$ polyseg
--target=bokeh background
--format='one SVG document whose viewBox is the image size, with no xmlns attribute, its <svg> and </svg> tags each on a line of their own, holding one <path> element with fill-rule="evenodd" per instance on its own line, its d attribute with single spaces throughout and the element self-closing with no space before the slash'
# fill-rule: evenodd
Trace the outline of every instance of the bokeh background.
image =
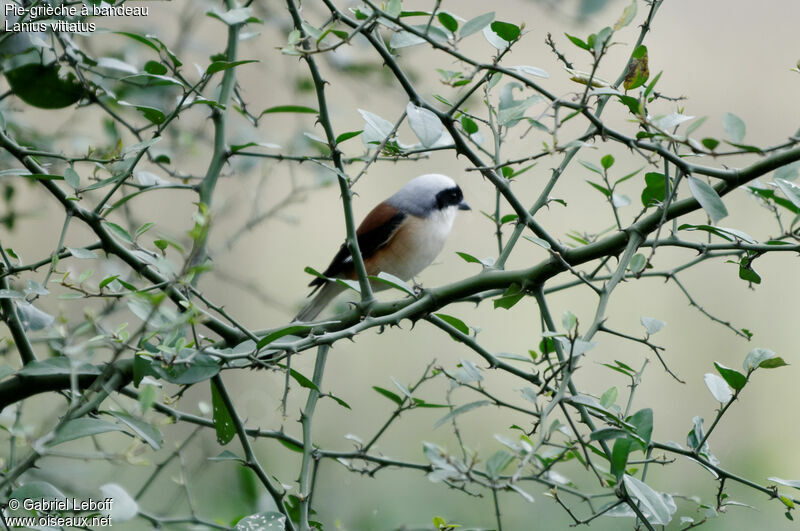
<svg viewBox="0 0 800 531">
<path fill-rule="evenodd" d="M 758 260 L 762 284 L 752 289 L 737 277 L 737 267 L 722 261 L 704 264 L 682 278 L 696 300 L 712 314 L 755 333 L 750 343 L 698 313 L 674 285 L 647 279 L 620 285 L 608 312 L 610 326 L 640 336 L 639 316 L 655 317 L 669 323 L 653 340 L 666 348 L 665 359 L 686 384 L 675 382 L 652 358 L 633 407 L 654 407 L 654 439 L 683 442 L 695 414 L 711 420 L 717 406 L 702 380 L 715 361 L 737 368 L 752 347 L 771 348 L 793 365 L 756 376 L 710 439 L 711 449 L 727 468 L 763 484 L 768 476 L 800 479 L 796 328 L 800 296 L 796 256 L 780 255 Z M 663 70 L 658 91 L 687 100 L 660 104 L 659 111 L 709 117 L 700 130 L 703 136 L 722 137 L 721 116 L 732 111 L 747 123 L 746 143 L 767 146 L 782 142 L 799 127 L 798 74 L 789 70 L 800 57 L 797 38 L 800 3 L 793 1 L 672 0 L 662 5 L 647 40 L 651 75 Z M 215 200 L 215 220 L 210 245 L 215 269 L 200 281 L 205 294 L 250 328 L 262 329 L 285 325 L 302 305 L 309 279 L 303 267 L 324 268 L 345 234 L 334 176 L 314 164 L 239 157 L 226 167 Z M 315 437 L 326 448 L 352 449 L 348 433 L 367 440 L 389 415 L 393 405 L 370 389 L 373 385 L 392 388 L 391 377 L 406 383 L 416 380 L 430 361 L 451 369 L 463 358 L 479 362 L 469 350 L 426 324 L 368 333 L 333 348 L 323 386 L 353 406 L 352 412 L 323 399 L 314 423 Z M 334 461 L 322 463 L 314 503 L 326 529 L 379 530 L 428 526 L 435 514 L 465 525 L 490 528 L 495 524 L 490 495 L 476 498 L 430 483 L 421 472 L 385 469 L 372 478 L 350 473 Z M 474 211 L 460 216 L 443 254 L 418 280 L 425 286 L 437 286 L 478 272 L 455 255 L 458 250 L 480 257 L 495 256 L 494 225 L 479 212 L 494 210 L 494 189 L 447 150 L 419 161 L 377 162 L 356 185 L 356 219 L 413 177 L 431 171 L 455 177 Z M 614 23 L 628 1 L 450 1 L 441 6 L 467 19 L 493 9 L 497 19 L 525 23 L 526 35 L 503 63 L 533 65 L 551 72 L 543 86 L 561 96 L 576 90 L 543 41 L 548 31 L 580 69 L 589 66 L 563 33 L 584 36 Z M 178 483 L 187 483 L 202 514 L 225 521 L 266 506 L 258 484 L 231 464 L 206 461 L 221 451 L 211 433 L 203 433 L 187 451 L 185 469 L 172 468 L 141 503 L 154 513 L 181 513 L 187 505 Z M 257 33 L 241 45 L 240 58 L 260 60 L 237 70 L 241 93 L 252 110 L 287 104 L 316 106 L 304 62 L 280 53 L 291 26 L 283 3 L 269 0 L 252 6 L 266 24 L 247 28 Z M 363 128 L 359 107 L 395 122 L 408 100 L 364 43 L 358 40 L 321 60 L 336 133 Z M 103 20 L 101 26 L 156 34 L 183 58 L 189 72 L 225 47 L 223 26 L 205 14 L 216 2 L 148 2 L 151 14 L 148 18 Z M 287 418 L 280 415 L 282 376 L 264 372 L 230 371 L 225 377 L 241 415 L 251 425 L 300 432 L 297 420 L 306 395 L 296 390 L 290 395 Z M 446 311 L 481 329 L 478 339 L 491 352 L 523 353 L 539 344 L 537 305 L 526 299 L 510 311 L 456 304 Z M 586 182 L 590 172 L 573 163 L 552 194 L 569 204 L 542 212 L 540 222 L 562 241 L 569 230 L 597 232 L 614 223 L 604 201 Z M 3 113 L 29 128 L 55 130 L 61 150 L 79 152 L 106 140 L 98 111 L 91 107 L 50 112 L 36 111 L 9 98 L 1 102 Z M 15 205 L 24 214 L 14 231 L 0 227 L 2 242 L 31 259 L 48 255 L 57 240 L 62 215 L 37 187 L 23 187 Z M 138 461 L 159 462 L 158 455 L 131 456 L 130 465 L 46 459 L 33 475 L 81 493 L 112 479 L 135 492 L 150 470 Z M 263 153 L 314 153 L 306 133 L 324 136 L 308 115 L 269 115 L 255 127 L 234 113 L 229 130 L 231 143 L 268 142 L 283 146 Z M 433 427 L 440 409 L 408 413 L 381 438 L 379 449 L 388 456 L 423 462 L 422 440 L 456 450 L 452 429 Z M 626 381 L 599 364 L 617 359 L 639 368 L 650 352 L 604 335 L 575 376 L 579 388 L 598 395 L 613 385 L 626 397 Z M 182 117 L 176 133 L 158 146 L 170 150 L 174 165 L 188 174 L 203 175 L 210 153 L 208 111 L 198 108 Z M 534 504 L 513 493 L 500 493 L 500 503 L 508 529 L 566 529 L 571 519 L 538 489 L 529 487 Z M 706 529 L 792 529 L 779 505 L 731 483 L 730 496 L 757 509 L 731 507 L 730 514 L 704 524 Z M 180 240 L 191 227 L 194 196 L 169 191 L 129 204 L 137 220 L 155 222 L 159 229 Z M 517 416 L 484 407 L 459 418 L 466 444 L 485 459 L 501 447 L 494 434 L 508 436 Z M 693 494 L 712 504 L 717 485 L 709 474 L 686 460 L 649 471 L 648 484 L 674 494 Z M 425 97 L 454 90 L 439 83 L 435 68 L 458 69 L 452 60 L 423 46 L 402 51 L 402 61 Z M 725 197 L 731 215 L 721 223 L 763 240 L 777 232 L 768 212 L 742 191 Z M 255 448 L 264 467 L 287 485 L 296 481 L 300 457 L 273 441 L 256 441 Z M 115 36 L 97 34 L 81 42 L 97 55 L 113 55 L 140 67 L 149 58 L 147 49 Z M 641 1 L 636 22 L 621 32 L 597 75 L 614 80 L 622 70 L 646 10 Z M 595 298 L 582 287 L 551 296 L 554 315 L 570 309 L 584 324 L 592 321 Z M 542 160 L 513 186 L 525 205 L 532 201 L 560 157 Z M 642 160 L 617 146 L 598 142 L 598 150 L 583 150 L 577 158 L 597 162 L 606 152 L 616 155 L 618 176 L 643 166 Z M 545 138 L 519 127 L 510 133 L 503 153 L 510 158 L 536 152 Z M 33 433 L 53 415 L 51 398 L 36 398 L 26 406 L 25 419 Z M 520 383 L 501 375 L 486 374 L 486 387 L 518 402 Z M 199 385 L 180 398 L 179 408 L 197 414 L 210 399 L 207 386 Z M 507 267 L 522 267 L 544 258 L 543 250 L 521 241 Z M 462 42 L 462 53 L 488 62 L 494 51 L 479 33 Z M 81 318 L 72 304 L 48 299 L 44 308 L 73 322 Z M 443 401 L 448 386 L 436 379 L 417 394 L 428 401 Z M 679 264 L 693 254 L 661 249 L 656 265 Z M 188 435 L 188 426 L 163 426 L 168 448 Z M 69 247 L 90 243 L 90 235 L 74 223 L 68 234 Z M 608 109 L 605 116 L 614 127 L 634 131 L 625 114 Z M 592 524 L 598 529 L 623 529 L 630 521 L 602 517 Z M 318 25 L 324 19 L 320 6 L 306 0 L 303 14 Z M 304 375 L 313 372 L 310 351 L 291 362 Z M 558 471 L 582 485 L 591 486 L 582 470 L 568 467 Z M 358 138 L 344 144 L 346 155 L 362 155 L 363 145 Z M 622 189 L 637 203 L 641 176 Z M 429 9 L 434 2 L 404 1 L 404 9 Z M 564 128 L 562 140 L 583 131 L 585 123 Z M 679 515 L 697 516 L 691 503 L 679 502 Z M 478 399 L 459 389 L 452 397 L 463 402 Z M 414 134 L 404 125 L 399 138 L 411 144 Z M 535 105 L 527 114 L 533 117 L 544 108 Z M 735 164 L 743 165 L 755 159 L 742 157 Z"/>
</svg>

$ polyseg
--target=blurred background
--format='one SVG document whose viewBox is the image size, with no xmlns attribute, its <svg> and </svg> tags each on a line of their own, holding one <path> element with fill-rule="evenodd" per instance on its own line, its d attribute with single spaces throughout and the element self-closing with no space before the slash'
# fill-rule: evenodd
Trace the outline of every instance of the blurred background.
<svg viewBox="0 0 800 531">
<path fill-rule="evenodd" d="M 608 326 L 640 337 L 642 315 L 668 322 L 653 342 L 666 348 L 664 359 L 685 384 L 672 379 L 645 347 L 602 336 L 575 376 L 579 388 L 597 395 L 614 385 L 627 400 L 627 380 L 599 364 L 620 360 L 638 369 L 651 357 L 632 409 L 654 407 L 654 440 L 684 443 L 694 415 L 711 421 L 718 405 L 702 381 L 715 360 L 737 369 L 752 347 L 771 348 L 792 365 L 782 370 L 758 373 L 708 442 L 724 467 L 764 485 L 768 475 L 800 480 L 796 332 L 800 295 L 796 257 L 775 254 L 757 262 L 762 284 L 752 289 L 738 277 L 738 267 L 721 261 L 701 265 L 681 278 L 697 302 L 715 316 L 754 333 L 750 343 L 699 313 L 676 287 L 651 278 L 622 284 L 615 292 L 609 311 Z M 698 135 L 722 138 L 722 115 L 731 111 L 747 123 L 746 143 L 764 147 L 782 143 L 800 127 L 799 74 L 790 71 L 800 57 L 797 38 L 800 3 L 793 1 L 671 0 L 662 6 L 647 37 L 651 76 L 663 70 L 657 91 L 683 101 L 658 103 L 658 112 L 708 117 Z M 305 302 L 308 265 L 322 271 L 344 238 L 344 225 L 335 177 L 321 166 L 253 157 L 234 157 L 218 187 L 210 246 L 214 269 L 200 280 L 202 291 L 252 330 L 285 325 Z M 464 358 L 482 365 L 470 350 L 423 322 L 378 333 L 374 329 L 333 347 L 322 387 L 354 406 L 349 411 L 326 399 L 319 404 L 314 426 L 315 438 L 324 448 L 352 450 L 351 434 L 367 441 L 392 411 L 393 404 L 372 391 L 372 386 L 393 388 L 392 377 L 406 384 L 417 380 L 429 362 L 452 370 Z M 475 498 L 428 481 L 421 472 L 388 469 L 369 477 L 351 473 L 329 459 L 321 464 L 314 504 L 326 529 L 377 530 L 424 527 L 437 515 L 466 526 L 495 526 L 490 492 Z M 377 162 L 355 187 L 356 221 L 413 177 L 434 171 L 456 178 L 474 211 L 460 214 L 443 254 L 417 280 L 429 288 L 479 272 L 454 254 L 458 250 L 481 258 L 496 256 L 495 225 L 479 212 L 495 210 L 493 186 L 447 150 L 417 161 Z M 564 32 L 585 37 L 616 21 L 628 1 L 449 0 L 441 7 L 468 19 L 494 9 L 498 20 L 525 24 L 526 35 L 503 61 L 505 65 L 533 65 L 551 73 L 541 84 L 552 93 L 565 96 L 577 90 L 544 42 L 547 32 L 578 69 L 589 70 L 588 55 L 569 44 Z M 206 461 L 221 451 L 211 431 L 200 435 L 185 454 L 185 468 L 172 468 L 141 502 L 151 513 L 185 513 L 186 499 L 177 483 L 187 483 L 201 513 L 223 522 L 266 506 L 258 483 L 231 464 Z M 256 2 L 252 7 L 265 24 L 247 26 L 254 34 L 241 43 L 239 58 L 261 61 L 238 68 L 239 89 L 251 112 L 278 105 L 317 105 L 306 67 L 297 57 L 280 54 L 292 27 L 282 2 Z M 363 40 L 320 57 L 336 133 L 363 129 L 362 108 L 394 122 L 405 109 L 408 99 Z M 224 26 L 204 14 L 217 2 L 149 2 L 150 17 L 97 20 L 99 26 L 157 35 L 183 59 L 190 79 L 224 48 Z M 284 376 L 266 372 L 228 371 L 224 378 L 247 425 L 300 433 L 299 412 L 306 395 L 293 387 L 285 419 L 279 410 Z M 462 304 L 444 310 L 481 330 L 477 338 L 488 351 L 523 354 L 538 347 L 541 332 L 536 304 L 527 298 L 509 311 Z M 9 97 L 0 103 L 3 115 L 30 134 L 45 127 L 56 139 L 50 147 L 76 153 L 110 141 L 96 107 L 40 112 Z M 560 241 L 571 231 L 595 233 L 614 225 L 610 210 L 585 180 L 593 176 L 574 162 L 551 195 L 568 203 L 542 212 L 539 221 Z M 30 261 L 46 256 L 55 246 L 63 213 L 38 187 L 18 187 L 13 207 L 19 215 L 15 227 L 0 226 L 0 239 Z M 131 455 L 126 465 L 47 458 L 33 474 L 69 490 L 86 492 L 111 478 L 136 492 L 159 457 L 147 453 Z M 311 115 L 271 114 L 255 125 L 231 112 L 229 143 L 263 142 L 281 146 L 252 148 L 266 154 L 311 154 L 316 148 L 304 133 L 325 136 Z M 377 448 L 387 456 L 423 463 L 422 440 L 456 451 L 456 440 L 448 424 L 434 430 L 442 410 L 417 410 L 403 416 L 382 438 Z M 158 147 L 170 153 L 173 167 L 188 175 L 203 175 L 210 153 L 211 126 L 207 110 L 197 105 Z M 184 242 L 192 223 L 195 196 L 181 191 L 168 191 L 128 204 L 133 216 Z M 528 485 L 534 504 L 513 493 L 499 494 L 507 529 L 566 529 L 572 520 L 541 489 Z M 795 527 L 767 497 L 730 483 L 729 496 L 756 509 L 731 507 L 731 514 L 706 522 L 705 529 L 787 529 Z M 508 427 L 521 420 L 504 411 L 484 407 L 459 417 L 465 443 L 484 460 L 501 447 L 494 435 L 517 438 Z M 402 49 L 400 61 L 428 102 L 435 93 L 450 98 L 457 90 L 442 84 L 435 69 L 462 69 L 447 56 L 424 46 Z M 685 460 L 649 471 L 648 484 L 669 493 L 697 495 L 712 504 L 718 484 L 702 468 Z M 724 198 L 731 215 L 720 223 L 764 241 L 778 232 L 771 214 L 743 191 Z M 140 68 L 153 52 L 117 35 L 100 33 L 74 39 L 96 55 L 114 56 Z M 255 447 L 264 468 L 288 485 L 295 485 L 300 458 L 276 442 L 256 440 Z M 648 8 L 641 1 L 636 21 L 619 33 L 597 76 L 611 81 L 619 77 Z M 583 287 L 550 296 L 554 316 L 570 309 L 582 323 L 591 323 L 597 298 Z M 531 204 L 562 156 L 543 159 L 513 184 L 523 204 Z M 597 139 L 597 149 L 583 149 L 576 158 L 596 163 L 607 153 L 615 155 L 617 178 L 644 166 L 642 158 Z M 520 126 L 510 132 L 502 154 L 508 158 L 534 154 L 549 137 Z M 32 432 L 52 417 L 52 398 L 42 397 L 27 402 L 24 419 Z M 511 400 L 520 401 L 520 381 L 485 371 L 486 387 Z M 200 384 L 181 397 L 178 408 L 199 415 L 210 400 L 208 387 Z M 528 267 L 546 256 L 542 249 L 521 241 L 506 267 Z M 488 63 L 495 50 L 477 33 L 461 43 L 461 53 Z M 72 302 L 47 298 L 42 309 L 73 324 L 82 318 Z M 442 403 L 448 390 L 445 380 L 435 380 L 414 394 L 428 401 Z M 659 269 L 686 262 L 694 253 L 661 249 L 655 257 Z M 640 175 L 621 188 L 635 203 L 623 212 L 623 223 L 634 217 L 643 180 Z M 189 434 L 190 426 L 163 426 L 166 453 Z M 609 106 L 605 116 L 612 126 L 634 133 L 627 114 Z M 66 238 L 70 248 L 91 243 L 91 235 L 74 222 Z M 574 464 L 558 471 L 591 491 L 591 478 Z M 304 2 L 304 16 L 319 26 L 326 14 L 316 2 Z M 602 517 L 591 524 L 596 529 L 628 528 L 631 521 Z M 292 360 L 292 367 L 310 376 L 314 361 L 311 351 Z M 564 143 L 584 131 L 585 123 L 568 124 L 559 136 Z M 365 148 L 358 137 L 343 145 L 346 156 L 361 156 Z M 678 516 L 701 517 L 692 503 L 679 501 Z M 431 9 L 433 2 L 405 0 L 404 9 Z M 399 129 L 400 141 L 417 141 L 406 124 Z M 478 398 L 458 389 L 452 399 L 464 403 Z M 144 163 L 138 168 L 168 180 L 157 168 Z M 478 97 L 470 101 L 473 112 L 486 115 Z M 120 266 L 111 261 L 95 265 L 109 272 Z M 541 103 L 528 110 L 529 117 L 545 111 Z M 126 131 L 117 131 L 126 145 L 134 142 Z M 6 426 L 15 420 L 7 410 L 2 416 Z M 751 163 L 756 157 L 741 157 L 736 166 Z M 689 219 L 704 224 L 703 214 Z"/>
</svg>

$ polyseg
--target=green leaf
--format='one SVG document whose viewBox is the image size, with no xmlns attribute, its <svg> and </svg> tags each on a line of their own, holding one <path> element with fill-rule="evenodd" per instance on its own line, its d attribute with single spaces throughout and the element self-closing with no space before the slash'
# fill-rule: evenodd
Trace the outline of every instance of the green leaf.
<svg viewBox="0 0 800 531">
<path fill-rule="evenodd" d="M 164 112 L 159 109 L 153 107 L 133 104 L 120 100 L 117 104 L 136 108 L 146 119 L 155 124 L 158 125 L 162 124 L 166 119 Z"/>
<path fill-rule="evenodd" d="M 519 26 L 511 23 L 499 21 L 493 21 L 490 26 L 492 30 L 502 39 L 508 42 L 511 42 L 517 39 L 520 35 L 521 31 Z"/>
<path fill-rule="evenodd" d="M 481 263 L 483 262 L 479 259 L 467 253 L 461 252 L 456 252 L 456 254 L 468 263 Z"/>
<path fill-rule="evenodd" d="M 243 462 L 244 460 L 239 456 L 232 452 L 228 450 L 223 450 L 218 456 L 206 458 L 210 461 L 215 461 L 219 462 L 226 461 L 234 461 Z"/>
<path fill-rule="evenodd" d="M 586 180 L 587 183 L 600 192 L 607 198 L 612 196 L 612 194 L 611 190 L 599 184 L 592 181 Z"/>
<path fill-rule="evenodd" d="M 469 335 L 469 327 L 461 320 L 455 317 L 446 314 L 440 313 L 436 313 L 435 315 L 461 332 L 466 335 Z"/>
<path fill-rule="evenodd" d="M 498 478 L 502 471 L 514 460 L 514 455 L 503 449 L 501 449 L 494 453 L 486 462 L 486 471 L 490 478 Z"/>
<path fill-rule="evenodd" d="M 746 133 L 746 126 L 742 119 L 731 113 L 727 113 L 723 116 L 722 125 L 723 123 L 723 128 L 726 134 L 731 141 L 737 143 L 741 143 Z"/>
<path fill-rule="evenodd" d="M 614 157 L 609 154 L 602 157 L 601 162 L 602 167 L 607 170 L 612 167 L 615 161 Z"/>
<path fill-rule="evenodd" d="M 110 222 L 104 222 L 105 227 L 116 237 L 124 242 L 129 244 L 133 244 L 134 240 L 132 236 L 125 229 L 118 225 L 114 223 Z"/>
<path fill-rule="evenodd" d="M 299 372 L 294 369 L 289 369 L 290 375 L 301 387 L 315 390 L 315 391 L 319 392 L 320 390 L 316 384 L 305 376 Z"/>
<path fill-rule="evenodd" d="M 212 18 L 215 18 L 230 26 L 234 26 L 240 24 L 252 22 L 261 23 L 261 20 L 251 15 L 252 11 L 251 7 L 237 7 L 224 12 L 206 12 L 206 15 Z"/>
<path fill-rule="evenodd" d="M 233 62 L 223 61 L 214 61 L 207 67 L 206 71 L 206 75 L 211 75 L 218 72 L 226 70 L 245 64 L 259 62 L 258 60 L 242 60 Z"/>
<path fill-rule="evenodd" d="M 711 233 L 728 241 L 735 241 L 740 240 L 749 243 L 757 243 L 754 239 L 747 234 L 736 229 L 706 225 L 699 225 L 683 224 L 678 227 L 678 230 L 685 230 L 690 231 L 699 230 Z"/>
<path fill-rule="evenodd" d="M 492 402 L 488 400 L 480 400 L 465 404 L 454 409 L 446 415 L 438 420 L 434 425 L 434 429 L 439 427 L 460 415 L 480 407 L 488 405 Z"/>
<path fill-rule="evenodd" d="M 601 168 L 594 164 L 590 162 L 582 160 L 577 161 L 583 166 L 591 171 L 596 173 L 600 175 L 603 175 L 603 171 Z"/>
<path fill-rule="evenodd" d="M 278 339 L 285 336 L 290 335 L 309 330 L 311 327 L 308 325 L 291 325 L 275 331 L 259 339 L 256 345 L 256 349 L 260 350 L 269 344 Z"/>
<path fill-rule="evenodd" d="M 493 301 L 493 306 L 496 310 L 498 308 L 509 309 L 518 303 L 525 295 L 525 290 L 521 289 L 520 285 L 516 283 L 512 283 L 501 296 Z"/>
<path fill-rule="evenodd" d="M 396 404 L 401 406 L 403 399 L 395 393 L 384 388 L 376 386 L 371 386 L 375 391 L 387 398 Z"/>
<path fill-rule="evenodd" d="M 608 408 L 615 404 L 618 397 L 618 390 L 615 385 L 604 392 L 600 399 L 600 402 L 603 407 Z"/>
<path fill-rule="evenodd" d="M 406 108 L 406 112 L 408 119 L 408 123 L 412 130 L 419 139 L 423 147 L 432 147 L 442 136 L 444 132 L 444 127 L 441 121 L 432 111 L 415 105 L 409 101 Z"/>
<path fill-rule="evenodd" d="M 747 377 L 743 374 L 733 369 L 727 367 L 717 362 L 713 362 L 716 368 L 724 380 L 735 390 L 739 390 L 743 388 L 747 382 Z"/>
<path fill-rule="evenodd" d="M 703 146 L 707 148 L 708 150 L 712 151 L 718 146 L 720 142 L 717 140 L 713 138 L 703 138 L 701 142 Z"/>
<path fill-rule="evenodd" d="M 789 201 L 796 207 L 800 208 L 800 186 L 781 178 L 775 178 L 774 181 Z"/>
<path fill-rule="evenodd" d="M 717 191 L 713 187 L 704 181 L 689 175 L 688 180 L 690 190 L 693 196 L 700 204 L 709 216 L 714 224 L 729 214 Z"/>
<path fill-rule="evenodd" d="M 458 28 L 458 22 L 453 16 L 448 13 L 444 12 L 440 12 L 437 17 L 442 26 L 451 32 L 455 33 Z"/>
<path fill-rule="evenodd" d="M 649 77 L 648 55 L 646 46 L 640 45 L 634 50 L 626 71 L 623 83 L 625 90 L 630 90 L 643 86 Z"/>
<path fill-rule="evenodd" d="M 247 531 L 268 530 L 273 529 L 277 531 L 285 528 L 286 520 L 286 516 L 278 512 L 272 511 L 267 511 L 253 514 L 246 516 L 237 522 L 234 531 Z"/>
<path fill-rule="evenodd" d="M 636 428 L 636 434 L 644 440 L 644 444 L 639 441 L 635 441 L 636 444 L 640 445 L 642 450 L 645 451 L 650 442 L 653 428 L 653 411 L 649 407 L 638 411 L 627 419 L 627 421 Z"/>
<path fill-rule="evenodd" d="M 645 174 L 646 189 L 642 190 L 641 199 L 643 206 L 648 207 L 661 203 L 665 200 L 666 188 L 666 179 L 663 174 L 655 172 L 649 172 Z"/>
<path fill-rule="evenodd" d="M 740 265 L 739 270 L 739 278 L 748 282 L 755 284 L 761 284 L 761 278 L 759 274 L 749 265 L 748 266 Z"/>
<path fill-rule="evenodd" d="M 331 393 L 326 393 L 328 394 L 324 395 L 332 399 L 338 404 L 343 407 L 347 409 L 352 410 L 351 406 L 345 401 L 342 399 L 336 396 Z"/>
<path fill-rule="evenodd" d="M 356 131 L 346 132 L 337 136 L 334 143 L 339 144 L 345 142 L 345 141 L 358 136 L 362 134 L 364 130 L 360 130 Z"/>
<path fill-rule="evenodd" d="M 290 105 L 284 105 L 282 106 L 277 106 L 268 108 L 261 112 L 261 115 L 273 113 L 298 113 L 317 114 L 320 112 L 313 108 L 308 107 L 304 106 Z"/>
<path fill-rule="evenodd" d="M 71 167 L 67 167 L 64 172 L 64 179 L 67 184 L 74 189 L 77 190 L 80 188 L 80 178 L 76 171 Z"/>
<path fill-rule="evenodd" d="M 59 64 L 55 62 L 48 65 L 32 63 L 23 65 L 4 72 L 12 93 L 31 106 L 47 109 L 54 109 L 67 107 L 79 101 L 84 93 L 83 88 L 72 72 L 62 78 L 59 73 Z"/>
<path fill-rule="evenodd" d="M 666 504 L 662 495 L 654 490 L 643 482 L 627 474 L 622 477 L 627 493 L 641 503 L 641 509 L 649 516 L 648 520 L 650 524 L 659 525 L 668 525 L 671 519 L 671 510 Z"/>
<path fill-rule="evenodd" d="M 385 11 L 388 16 L 393 17 L 399 17 L 402 11 L 401 0 L 389 0 L 385 7 Z"/>
<path fill-rule="evenodd" d="M 376 276 L 370 276 L 369 279 L 387 285 L 413 296 L 414 292 L 413 288 L 408 285 L 405 281 L 395 276 L 385 272 L 381 272 Z"/>
<path fill-rule="evenodd" d="M 624 430 L 619 428 L 608 427 L 595 430 L 590 435 L 590 440 L 598 441 L 602 441 L 622 438 L 628 436 L 628 432 Z M 613 457 L 613 451 L 612 454 Z"/>
<path fill-rule="evenodd" d="M 149 445 L 155 450 L 160 450 L 163 440 L 163 436 L 159 429 L 140 418 L 122 412 L 112 411 L 109 413 L 127 426 L 141 439 Z"/>
<path fill-rule="evenodd" d="M 62 356 L 48 359 L 32 361 L 26 364 L 17 374 L 21 376 L 40 376 L 71 375 L 73 372 L 77 375 L 99 375 L 101 370 L 97 367 L 84 362 L 75 361 L 73 367 L 73 361 L 69 358 Z"/>
<path fill-rule="evenodd" d="M 97 257 L 94 251 L 82 248 L 73 248 L 68 247 L 66 248 L 74 258 L 81 259 L 96 259 Z"/>
<path fill-rule="evenodd" d="M 213 379 L 210 383 L 211 387 L 213 414 L 213 421 L 218 443 L 224 446 L 232 440 L 236 433 L 236 429 L 230 413 Z"/>
<path fill-rule="evenodd" d="M 472 119 L 465 115 L 461 117 L 461 123 L 464 130 L 467 134 L 471 135 L 478 132 L 478 126 Z"/>
<path fill-rule="evenodd" d="M 636 253 L 632 258 L 629 265 L 629 269 L 635 274 L 637 274 L 645 269 L 647 261 L 646 257 L 641 253 Z"/>
<path fill-rule="evenodd" d="M 101 290 L 110 284 L 110 283 L 119 278 L 119 275 L 113 275 L 108 277 L 107 277 L 101 281 L 98 287 Z"/>
<path fill-rule="evenodd" d="M 69 441 L 89 436 L 112 431 L 123 431 L 118 425 L 101 419 L 87 417 L 70 420 L 64 423 L 59 430 L 55 431 L 55 436 L 46 445 L 53 446 Z"/>
<path fill-rule="evenodd" d="M 565 33 L 565 36 L 574 44 L 580 48 L 584 49 L 585 50 L 590 51 L 590 47 L 586 42 L 579 38 L 575 36 Z"/>
<path fill-rule="evenodd" d="M 631 451 L 632 439 L 628 438 L 619 438 L 616 439 L 612 448 L 611 465 L 611 471 L 618 479 L 621 478 L 624 473 L 630 451 Z"/>
<path fill-rule="evenodd" d="M 211 356 L 189 349 L 184 349 L 172 363 L 166 364 L 153 360 L 145 369 L 145 373 L 178 385 L 191 385 L 208 379 L 219 373 L 220 369 L 219 363 Z"/>
<path fill-rule="evenodd" d="M 462 27 L 459 33 L 459 37 L 463 38 L 482 30 L 494 20 L 495 12 L 490 12 L 478 16 L 467 21 Z"/>
<path fill-rule="evenodd" d="M 155 75 L 163 75 L 167 73 L 168 69 L 165 65 L 158 61 L 150 60 L 145 63 L 144 69 L 147 73 Z"/>
</svg>

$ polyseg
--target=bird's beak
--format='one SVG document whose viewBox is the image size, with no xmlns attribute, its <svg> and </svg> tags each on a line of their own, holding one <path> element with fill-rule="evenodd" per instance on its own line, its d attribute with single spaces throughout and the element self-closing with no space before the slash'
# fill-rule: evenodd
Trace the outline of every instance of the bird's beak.
<svg viewBox="0 0 800 531">
<path fill-rule="evenodd" d="M 471 208 L 463 199 L 458 205 L 458 210 L 467 211 L 471 210 Z"/>
</svg>

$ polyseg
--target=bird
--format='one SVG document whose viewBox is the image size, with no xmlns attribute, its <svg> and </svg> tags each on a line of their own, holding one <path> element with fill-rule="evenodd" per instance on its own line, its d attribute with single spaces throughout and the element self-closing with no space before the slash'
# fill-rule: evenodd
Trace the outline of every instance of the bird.
<svg viewBox="0 0 800 531">
<path fill-rule="evenodd" d="M 393 195 L 379 204 L 368 213 L 355 232 L 367 275 L 376 276 L 383 271 L 405 281 L 410 280 L 431 264 L 441 251 L 453 225 L 458 210 L 472 210 L 464 199 L 461 188 L 448 176 L 434 173 L 421 175 L 411 180 Z M 294 321 L 303 322 L 313 321 L 337 295 L 346 288 L 331 278 L 352 279 L 357 278 L 351 253 L 345 241 L 341 246 L 327 268 L 322 274 L 325 278 L 317 277 L 308 284 L 313 289 L 309 296 L 314 298 L 295 316 Z M 371 283 L 376 292 L 387 287 L 382 283 Z"/>
</svg>

